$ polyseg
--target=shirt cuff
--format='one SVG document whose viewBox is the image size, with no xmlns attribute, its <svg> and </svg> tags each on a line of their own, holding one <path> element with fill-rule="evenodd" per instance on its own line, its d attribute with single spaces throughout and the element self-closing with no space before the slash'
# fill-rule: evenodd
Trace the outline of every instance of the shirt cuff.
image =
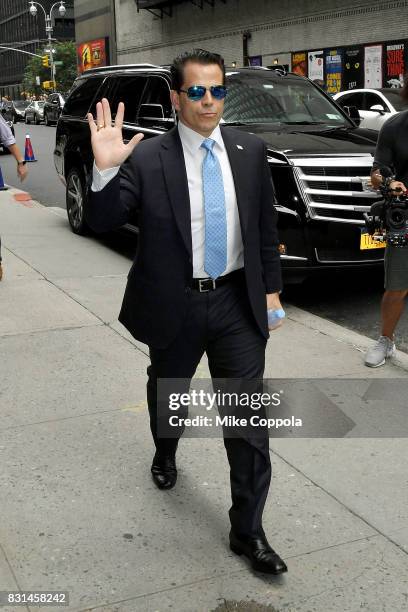
<svg viewBox="0 0 408 612">
<path fill-rule="evenodd" d="M 90 189 L 94 192 L 98 192 L 102 190 L 117 174 L 119 172 L 120 166 L 110 168 L 103 170 L 99 170 L 94 161 L 93 168 L 93 181 Z"/>
</svg>

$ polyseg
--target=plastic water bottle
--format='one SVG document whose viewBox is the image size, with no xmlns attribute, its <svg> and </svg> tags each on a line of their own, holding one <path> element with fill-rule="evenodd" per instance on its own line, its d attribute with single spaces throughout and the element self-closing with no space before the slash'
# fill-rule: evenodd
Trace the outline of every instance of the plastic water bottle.
<svg viewBox="0 0 408 612">
<path fill-rule="evenodd" d="M 277 329 L 275 328 L 279 327 L 282 321 L 285 317 L 285 311 L 281 308 L 277 309 L 269 309 L 267 310 L 268 318 L 268 326 L 270 330 Z"/>
</svg>

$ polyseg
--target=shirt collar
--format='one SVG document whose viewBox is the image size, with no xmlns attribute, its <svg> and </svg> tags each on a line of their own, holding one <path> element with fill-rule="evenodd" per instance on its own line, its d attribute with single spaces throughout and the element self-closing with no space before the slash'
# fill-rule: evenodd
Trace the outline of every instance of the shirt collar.
<svg viewBox="0 0 408 612">
<path fill-rule="evenodd" d="M 187 126 L 179 119 L 178 125 L 179 135 L 182 142 L 183 146 L 187 147 L 192 153 L 196 153 L 200 149 L 202 142 L 206 139 L 202 135 Z M 209 137 L 214 140 L 216 144 L 215 146 L 220 148 L 222 150 L 226 149 L 222 138 L 221 130 L 218 124 Z"/>
</svg>

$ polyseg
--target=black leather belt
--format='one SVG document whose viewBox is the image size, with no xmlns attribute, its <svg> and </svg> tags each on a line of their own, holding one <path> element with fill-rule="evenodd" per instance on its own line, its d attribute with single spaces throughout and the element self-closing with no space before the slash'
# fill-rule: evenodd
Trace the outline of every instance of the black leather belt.
<svg viewBox="0 0 408 612">
<path fill-rule="evenodd" d="M 229 282 L 239 280 L 239 279 L 243 280 L 244 276 L 244 268 L 239 269 L 231 272 L 231 273 L 221 276 L 216 279 L 206 278 L 193 278 L 191 288 L 197 290 L 200 292 L 206 292 L 215 290 L 219 287 Z"/>
</svg>

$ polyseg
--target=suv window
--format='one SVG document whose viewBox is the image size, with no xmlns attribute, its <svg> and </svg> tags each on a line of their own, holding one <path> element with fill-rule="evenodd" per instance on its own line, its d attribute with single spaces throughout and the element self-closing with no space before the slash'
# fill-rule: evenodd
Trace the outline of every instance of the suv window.
<svg viewBox="0 0 408 612">
<path fill-rule="evenodd" d="M 123 102 L 125 106 L 124 121 L 126 123 L 136 123 L 136 119 L 141 97 L 143 93 L 147 79 L 144 75 L 133 75 L 131 76 L 122 76 L 114 78 L 114 87 L 109 89 L 113 92 L 109 97 L 110 104 L 112 112 L 112 117 L 115 117 L 119 102 Z"/>
<path fill-rule="evenodd" d="M 164 119 L 169 119 L 173 118 L 172 107 L 170 97 L 170 88 L 167 80 L 162 77 L 156 76 L 151 76 L 141 102 L 141 104 L 153 104 L 162 106 L 163 110 Z"/>
<path fill-rule="evenodd" d="M 81 79 L 74 83 L 73 88 L 65 104 L 63 114 L 84 118 L 104 78 L 101 76 L 99 77 L 91 77 L 87 79 Z"/>
</svg>

